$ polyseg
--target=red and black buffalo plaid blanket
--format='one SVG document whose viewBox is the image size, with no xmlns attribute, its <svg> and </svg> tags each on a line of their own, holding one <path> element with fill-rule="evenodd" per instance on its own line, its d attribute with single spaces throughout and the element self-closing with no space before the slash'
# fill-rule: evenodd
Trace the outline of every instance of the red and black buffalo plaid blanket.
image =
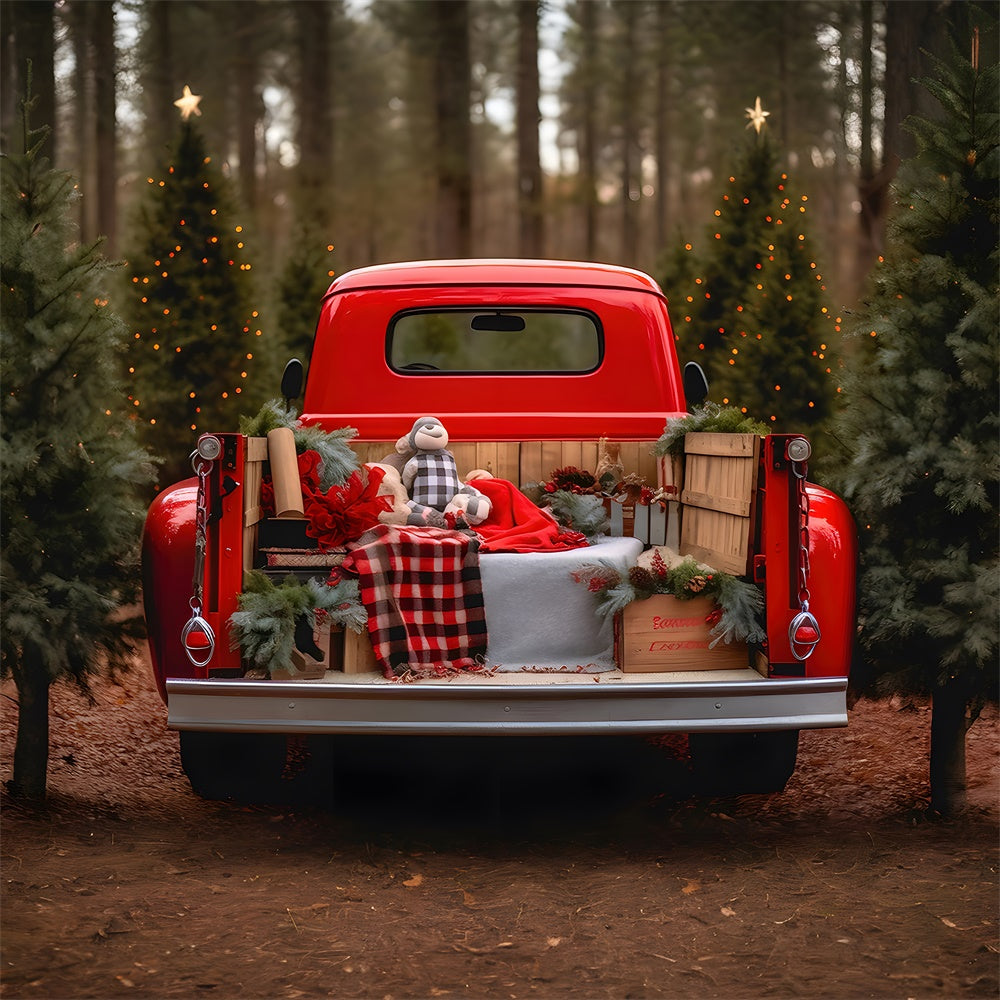
<svg viewBox="0 0 1000 1000">
<path fill-rule="evenodd" d="M 478 557 L 478 541 L 470 534 L 438 528 L 378 525 L 352 543 L 340 571 L 357 575 L 361 599 L 369 615 L 368 629 L 375 655 L 386 677 L 397 677 L 410 672 L 432 671 L 441 674 L 456 670 L 479 669 L 486 657 L 487 631 Z"/>
</svg>

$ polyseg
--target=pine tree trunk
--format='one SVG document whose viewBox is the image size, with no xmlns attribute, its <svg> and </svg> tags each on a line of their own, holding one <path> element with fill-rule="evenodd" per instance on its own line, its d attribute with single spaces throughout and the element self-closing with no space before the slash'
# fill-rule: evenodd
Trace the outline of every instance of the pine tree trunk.
<svg viewBox="0 0 1000 1000">
<path fill-rule="evenodd" d="M 961 811 L 967 804 L 966 765 L 966 720 L 968 693 L 964 684 L 957 680 L 953 680 L 944 686 L 936 689 L 932 701 L 930 764 L 931 810 L 950 817 Z"/>
<path fill-rule="evenodd" d="M 150 0 L 145 6 L 148 23 L 147 31 L 152 39 L 144 50 L 144 68 L 142 74 L 147 147 L 151 152 L 152 162 L 159 162 L 175 139 L 177 111 L 172 102 L 180 95 L 175 91 L 174 70 L 174 47 L 172 43 L 172 14 L 170 0 Z"/>
<path fill-rule="evenodd" d="M 676 15 L 669 4 L 662 2 L 656 6 L 656 28 L 657 48 L 656 75 L 656 108 L 654 137 L 656 166 L 656 238 L 658 247 L 667 247 L 671 236 L 670 224 L 672 217 L 670 181 L 672 167 L 671 88 L 673 69 L 670 58 L 672 18 Z"/>
<path fill-rule="evenodd" d="M 436 0 L 420 8 L 426 10 L 434 29 L 434 42 L 432 71 L 434 86 L 434 133 L 437 146 L 434 167 L 436 192 L 435 201 L 436 220 L 435 229 L 436 256 L 444 258 L 471 256 L 472 166 L 472 134 L 470 112 L 471 57 L 469 36 L 470 14 L 468 0 Z"/>
<path fill-rule="evenodd" d="M 97 234 L 107 239 L 103 253 L 113 257 L 117 248 L 117 177 L 116 86 L 116 50 L 114 44 L 114 5 L 106 0 L 91 4 L 92 49 L 94 56 L 93 70 L 95 113 L 94 117 L 96 165 Z"/>
<path fill-rule="evenodd" d="M 544 257 L 543 218 L 543 187 L 539 148 L 539 123 L 538 23 L 539 7 L 537 0 L 524 0 L 518 6 L 517 124 L 519 246 L 519 254 L 524 257 Z"/>
<path fill-rule="evenodd" d="M 596 119 L 598 7 L 597 3 L 584 3 L 579 7 L 580 27 L 582 39 L 582 53 L 581 57 L 583 78 L 582 95 L 582 123 L 580 127 L 578 140 L 580 200 L 583 206 L 584 240 L 584 260 L 594 260 L 597 254 L 597 201 L 596 184 L 597 162 L 597 123 Z"/>
<path fill-rule="evenodd" d="M 49 679 L 42 670 L 29 668 L 14 672 L 19 704 L 18 724 L 14 757 L 13 777 L 8 786 L 10 793 L 18 797 L 38 801 L 44 800 L 46 794 L 48 757 L 49 751 Z"/>
<path fill-rule="evenodd" d="M 639 138 L 639 125 L 635 101 L 638 89 L 637 45 L 639 8 L 633 4 L 625 4 L 620 8 L 623 19 L 624 49 L 622 123 L 622 153 L 621 172 L 622 210 L 622 259 L 627 265 L 638 266 L 639 214 L 642 185 L 641 176 L 641 163 L 642 155 Z"/>
</svg>

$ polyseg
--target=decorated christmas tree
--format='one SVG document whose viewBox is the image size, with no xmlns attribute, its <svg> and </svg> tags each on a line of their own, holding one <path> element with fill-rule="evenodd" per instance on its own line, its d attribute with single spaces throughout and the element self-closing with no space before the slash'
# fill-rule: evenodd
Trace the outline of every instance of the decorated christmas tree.
<svg viewBox="0 0 1000 1000">
<path fill-rule="evenodd" d="M 941 813 L 955 812 L 965 801 L 965 733 L 984 698 L 996 698 L 1000 567 L 998 563 L 998 328 L 998 77 L 996 65 L 980 68 L 976 45 L 971 59 L 956 52 L 949 63 L 935 62 L 935 77 L 925 84 L 945 111 L 940 120 L 914 119 L 909 123 L 921 151 L 903 167 L 884 259 L 879 259 L 861 324 L 853 333 L 862 342 L 845 380 L 846 407 L 837 431 L 846 445 L 846 465 L 839 487 L 854 510 L 861 540 L 860 602 L 861 640 L 876 692 L 916 692 L 932 695 L 931 806 Z"/>
<path fill-rule="evenodd" d="M 765 128 L 766 116 L 758 101 L 747 113 L 753 130 L 742 147 L 732 173 L 727 177 L 719 204 L 700 242 L 686 241 L 673 260 L 664 279 L 676 336 L 686 358 L 699 360 L 708 372 L 713 401 L 734 406 L 768 423 L 775 431 L 809 431 L 829 416 L 836 389 L 831 372 L 830 343 L 839 337 L 839 322 L 824 304 L 825 287 L 805 228 L 808 196 L 791 194 L 789 176 L 780 170 Z"/>
<path fill-rule="evenodd" d="M 254 411 L 267 390 L 255 391 L 264 344 L 261 319 L 254 303 L 255 288 L 244 228 L 237 217 L 228 183 L 213 162 L 196 127 L 185 120 L 172 160 L 158 176 L 149 174 L 133 230 L 133 250 L 129 256 L 126 313 L 131 326 L 128 356 L 129 398 L 142 438 L 162 461 L 161 486 L 189 473 L 186 460 L 200 432 L 235 428 L 241 413 Z"/>
<path fill-rule="evenodd" d="M 138 548 L 144 511 L 135 494 L 152 479 L 152 467 L 134 439 L 134 427 L 122 405 L 119 365 L 126 329 L 108 303 L 109 272 L 95 245 L 80 246 L 71 224 L 77 187 L 69 175 L 50 169 L 38 153 L 47 132 L 29 130 L 27 104 L 22 102 L 24 153 L 4 156 L 2 171 L 2 488 L 0 542 L 3 558 L 1 673 L 14 679 L 18 695 L 18 727 L 11 792 L 40 800 L 45 794 L 48 756 L 48 697 L 51 684 L 65 676 L 85 690 L 91 673 L 128 667 L 142 632 L 138 613 Z"/>
</svg>

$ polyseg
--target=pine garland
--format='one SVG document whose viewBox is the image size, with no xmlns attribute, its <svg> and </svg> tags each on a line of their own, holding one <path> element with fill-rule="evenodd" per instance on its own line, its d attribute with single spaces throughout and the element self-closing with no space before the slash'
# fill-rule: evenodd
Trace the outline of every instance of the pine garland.
<svg viewBox="0 0 1000 1000">
<path fill-rule="evenodd" d="M 746 433 L 761 436 L 767 435 L 770 431 L 767 425 L 748 416 L 735 407 L 722 407 L 710 401 L 696 408 L 687 416 L 668 420 L 663 433 L 653 447 L 653 454 L 659 456 L 683 454 L 685 434 L 699 432 L 732 433 Z"/>
<path fill-rule="evenodd" d="M 577 494 L 562 489 L 544 495 L 543 500 L 544 505 L 549 507 L 552 513 L 561 525 L 580 532 L 590 540 L 606 533 L 608 526 L 608 517 L 601 497 L 591 494 Z"/>
<path fill-rule="evenodd" d="M 297 411 L 284 405 L 280 400 L 272 399 L 264 404 L 254 417 L 240 417 L 239 432 L 247 436 L 265 437 L 272 430 L 285 427 L 293 429 L 297 453 L 312 450 L 317 452 L 321 457 L 320 488 L 324 493 L 333 486 L 342 486 L 360 466 L 356 456 L 347 442 L 357 436 L 357 429 L 347 426 L 328 432 L 317 426 L 299 426 Z"/>
<path fill-rule="evenodd" d="M 730 643 L 735 642 L 760 643 L 767 637 L 759 619 L 764 607 L 763 594 L 753 584 L 699 563 L 689 556 L 669 567 L 654 549 L 651 567 L 637 565 L 627 568 L 616 566 L 606 560 L 585 566 L 573 574 L 576 581 L 585 584 L 599 599 L 598 611 L 602 616 L 611 617 L 634 601 L 647 599 L 655 594 L 665 594 L 681 600 L 688 600 L 698 597 L 711 597 L 719 607 L 719 616 L 709 633 L 714 637 L 710 649 L 720 642 Z"/>
<path fill-rule="evenodd" d="M 331 585 L 317 579 L 302 582 L 292 575 L 277 586 L 262 572 L 250 571 L 245 575 L 243 592 L 238 596 L 238 610 L 230 617 L 231 635 L 231 648 L 240 650 L 242 658 L 256 668 L 268 671 L 284 669 L 294 670 L 292 655 L 295 645 L 295 630 L 301 619 L 305 618 L 310 632 L 316 628 L 317 612 L 323 612 L 335 626 L 361 632 L 367 624 L 367 613 L 361 603 L 357 580 L 343 579 Z"/>
</svg>

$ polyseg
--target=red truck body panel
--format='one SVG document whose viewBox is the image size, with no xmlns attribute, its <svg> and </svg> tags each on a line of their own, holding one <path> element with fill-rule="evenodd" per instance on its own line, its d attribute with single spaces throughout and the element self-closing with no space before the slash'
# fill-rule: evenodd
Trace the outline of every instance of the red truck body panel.
<svg viewBox="0 0 1000 1000">
<path fill-rule="evenodd" d="M 312 355 L 302 421 L 329 427 L 356 426 L 361 440 L 394 440 L 415 417 L 430 409 L 446 424 L 452 441 L 561 440 L 607 436 L 615 440 L 655 440 L 662 432 L 666 417 L 686 410 L 665 297 L 647 275 L 593 264 L 489 261 L 471 264 L 447 262 L 378 266 L 349 273 L 333 283 L 325 297 Z M 595 371 L 582 374 L 482 374 L 402 373 L 392 370 L 386 356 L 385 332 L 394 316 L 417 303 L 426 308 L 572 307 L 595 312 L 612 344 Z"/>
</svg>

